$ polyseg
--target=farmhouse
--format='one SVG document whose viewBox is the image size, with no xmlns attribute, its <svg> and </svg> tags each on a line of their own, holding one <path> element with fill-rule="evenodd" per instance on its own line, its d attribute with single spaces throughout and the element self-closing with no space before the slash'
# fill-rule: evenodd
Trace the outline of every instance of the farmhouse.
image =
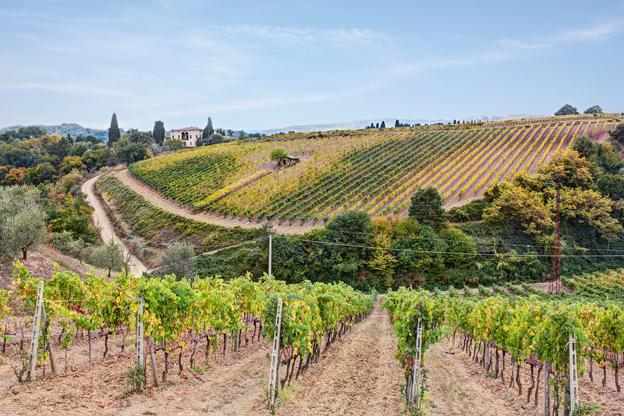
<svg viewBox="0 0 624 416">
<path fill-rule="evenodd" d="M 187 128 L 172 129 L 170 132 L 170 140 L 179 140 L 183 142 L 186 147 L 196 147 L 197 143 L 197 140 L 201 138 L 202 133 L 202 129 L 195 127 L 185 127 Z"/>
</svg>

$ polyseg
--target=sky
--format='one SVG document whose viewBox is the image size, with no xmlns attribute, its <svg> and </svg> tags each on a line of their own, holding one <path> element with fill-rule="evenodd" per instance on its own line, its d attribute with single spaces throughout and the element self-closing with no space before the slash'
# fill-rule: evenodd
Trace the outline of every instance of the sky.
<svg viewBox="0 0 624 416">
<path fill-rule="evenodd" d="M 106 128 L 114 111 L 122 128 L 151 129 L 155 120 L 163 120 L 167 129 L 192 125 L 202 127 L 210 115 L 216 127 L 255 130 L 297 125 L 383 118 L 423 119 L 460 118 L 484 115 L 551 114 L 567 102 L 581 109 L 600 104 L 605 111 L 624 112 L 624 1 L 427 1 L 224 0 L 95 1 L 85 0 L 0 0 L 0 127 L 18 124 L 56 124 L 73 121 L 87 127 Z"/>
</svg>

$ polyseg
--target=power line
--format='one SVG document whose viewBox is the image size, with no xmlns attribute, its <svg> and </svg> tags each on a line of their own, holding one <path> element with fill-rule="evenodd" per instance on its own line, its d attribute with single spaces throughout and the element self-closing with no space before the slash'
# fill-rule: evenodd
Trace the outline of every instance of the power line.
<svg viewBox="0 0 624 416">
<path fill-rule="evenodd" d="M 368 249 L 374 250 L 381 249 L 385 251 L 404 252 L 409 252 L 425 254 L 438 254 L 457 255 L 472 256 L 495 257 L 507 254 L 507 253 L 500 254 L 498 253 L 487 253 L 483 252 L 479 253 L 461 252 L 456 252 L 440 250 L 424 250 L 404 248 L 384 248 L 380 247 L 354 244 L 336 242 L 312 240 L 294 237 L 288 237 L 299 241 L 326 245 L 346 247 Z M 610 258 L 615 257 L 615 258 L 624 257 L 624 254 L 586 254 L 582 255 L 566 254 L 562 254 L 561 257 L 573 258 L 578 257 L 584 258 L 589 257 L 601 258 L 604 257 Z M 522 253 L 510 254 L 510 256 L 521 257 L 540 257 L 549 258 L 555 256 L 551 254 Z M 286 236 L 279 236 L 277 235 L 273 238 L 283 238 Z"/>
</svg>

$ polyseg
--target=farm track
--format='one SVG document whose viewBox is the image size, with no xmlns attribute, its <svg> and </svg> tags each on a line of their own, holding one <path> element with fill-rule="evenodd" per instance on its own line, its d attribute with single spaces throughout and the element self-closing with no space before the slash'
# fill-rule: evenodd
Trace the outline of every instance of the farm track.
<svg viewBox="0 0 624 416">
<path fill-rule="evenodd" d="M 93 209 L 92 220 L 103 243 L 108 243 L 113 240 L 122 250 L 125 259 L 129 252 L 123 241 L 115 232 L 112 223 L 105 210 L 103 205 L 99 199 L 95 194 L 93 188 L 95 183 L 102 175 L 102 173 L 84 182 L 81 188 L 82 193 L 86 195 L 86 200 Z M 134 255 L 130 255 L 129 268 L 131 273 L 139 276 L 148 270 L 144 263 Z"/>
<path fill-rule="evenodd" d="M 317 416 L 360 415 L 376 416 L 381 415 L 401 415 L 402 409 L 400 390 L 403 372 L 399 363 L 393 358 L 396 351 L 396 342 L 388 314 L 378 303 L 373 311 L 365 320 L 356 325 L 351 333 L 347 334 L 317 366 L 310 370 L 294 389 L 294 393 L 277 413 L 282 416 L 313 415 Z"/>
<path fill-rule="evenodd" d="M 262 224 L 247 221 L 239 219 L 227 218 L 204 212 L 199 213 L 195 213 L 188 208 L 183 206 L 164 196 L 157 191 L 141 182 L 132 176 L 126 168 L 113 174 L 119 180 L 127 187 L 142 197 L 148 202 L 157 207 L 176 215 L 196 221 L 229 228 L 238 227 L 248 229 L 254 229 L 262 227 Z M 273 224 L 273 230 L 278 233 L 291 234 L 303 234 L 316 227 L 312 224 L 296 225 Z"/>
</svg>

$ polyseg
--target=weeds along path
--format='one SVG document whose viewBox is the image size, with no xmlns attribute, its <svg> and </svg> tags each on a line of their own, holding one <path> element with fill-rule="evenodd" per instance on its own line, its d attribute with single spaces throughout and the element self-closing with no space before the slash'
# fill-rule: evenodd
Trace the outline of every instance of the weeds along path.
<svg viewBox="0 0 624 416">
<path fill-rule="evenodd" d="M 388 314 L 378 303 L 373 311 L 365 320 L 355 325 L 352 332 L 347 334 L 342 341 L 335 344 L 321 359 L 320 363 L 314 367 L 298 382 L 292 384 L 294 393 L 278 411 L 278 415 L 313 415 L 317 416 L 332 415 L 356 415 L 361 416 L 400 415 L 402 407 L 400 396 L 400 387 L 403 372 L 399 363 L 393 358 L 396 351 L 396 342 Z"/>
<path fill-rule="evenodd" d="M 113 175 L 127 187 L 142 197 L 151 204 L 161 209 L 176 215 L 200 222 L 211 224 L 228 228 L 239 227 L 247 229 L 261 228 L 263 224 L 252 222 L 242 219 L 224 217 L 204 212 L 196 213 L 189 209 L 164 196 L 157 191 L 135 178 L 126 168 Z M 274 231 L 278 233 L 293 234 L 303 234 L 314 228 L 312 224 L 297 225 L 273 224 Z"/>
</svg>

